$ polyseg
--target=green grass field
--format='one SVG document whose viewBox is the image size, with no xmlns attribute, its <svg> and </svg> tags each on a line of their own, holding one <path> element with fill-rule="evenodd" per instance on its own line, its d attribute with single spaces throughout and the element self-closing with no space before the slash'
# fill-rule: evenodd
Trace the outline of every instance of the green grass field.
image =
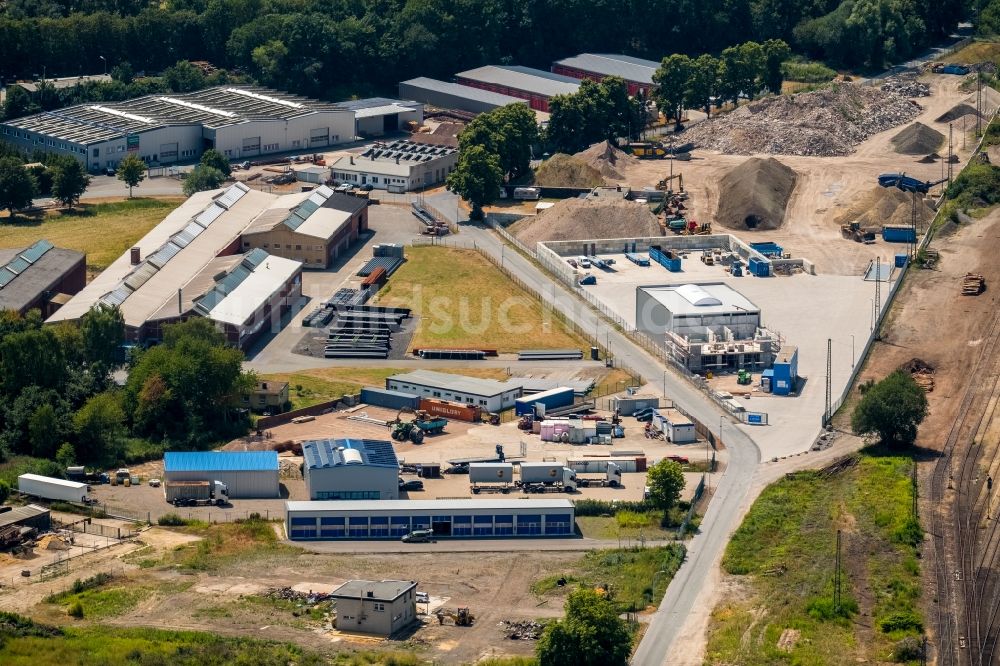
<svg viewBox="0 0 1000 666">
<path fill-rule="evenodd" d="M 383 387 L 388 376 L 408 371 L 401 368 L 383 368 L 328 367 L 326 368 L 310 369 L 295 373 L 277 373 L 262 375 L 260 379 L 274 381 L 286 381 L 290 383 L 289 394 L 293 409 L 299 409 L 338 398 L 345 394 L 355 394 L 364 386 L 374 386 Z M 440 371 L 475 377 L 503 380 L 507 378 L 506 372 L 500 368 L 441 368 Z"/>
<path fill-rule="evenodd" d="M 410 307 L 422 317 L 410 347 L 472 347 L 510 352 L 533 348 L 584 348 L 588 345 L 582 338 L 566 328 L 554 313 L 546 311 L 536 299 L 513 283 L 476 251 L 429 246 L 409 248 L 407 260 L 378 295 L 379 305 Z"/>
<path fill-rule="evenodd" d="M 20 214 L 12 221 L 6 214 L 0 215 L 0 247 L 25 247 L 41 239 L 47 239 L 57 246 L 86 252 L 88 269 L 92 272 L 100 272 L 158 223 L 184 199 L 183 198 L 143 198 L 103 203 L 82 203 L 74 210 L 51 210 L 28 214 Z"/>
<path fill-rule="evenodd" d="M 866 450 L 854 467 L 829 475 L 809 471 L 790 475 L 765 489 L 729 543 L 722 565 L 725 572 L 738 576 L 746 593 L 733 593 L 713 611 L 706 663 L 753 666 L 779 663 L 823 665 L 885 662 L 903 639 L 918 637 L 921 633 L 919 547 L 923 535 L 912 514 L 912 458 L 904 455 L 880 455 Z M 837 529 L 842 531 L 844 613 L 835 613 L 832 602 Z M 777 645 L 784 634 L 785 647 Z"/>
</svg>

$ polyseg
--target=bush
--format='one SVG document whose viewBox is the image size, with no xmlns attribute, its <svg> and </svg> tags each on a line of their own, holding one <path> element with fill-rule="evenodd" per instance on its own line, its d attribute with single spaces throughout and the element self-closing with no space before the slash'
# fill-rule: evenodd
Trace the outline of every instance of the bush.
<svg viewBox="0 0 1000 666">
<path fill-rule="evenodd" d="M 832 597 L 816 597 L 810 601 L 806 608 L 808 614 L 813 618 L 820 621 L 830 621 L 840 619 L 848 619 L 859 611 L 857 603 L 852 598 L 842 599 L 839 611 L 834 605 Z"/>
<path fill-rule="evenodd" d="M 70 616 L 81 620 L 84 616 L 84 609 L 82 604 L 79 600 L 74 602 L 68 607 L 67 612 Z"/>
<path fill-rule="evenodd" d="M 187 520 L 175 513 L 168 513 L 161 516 L 157 519 L 157 524 L 161 526 L 174 526 L 178 527 L 187 525 Z"/>
<path fill-rule="evenodd" d="M 909 518 L 901 527 L 897 529 L 893 535 L 893 540 L 901 544 L 905 544 L 915 548 L 924 540 L 924 533 L 917 519 Z"/>
<path fill-rule="evenodd" d="M 637 513 L 647 513 L 656 509 L 649 501 L 631 502 L 614 502 L 599 500 L 585 499 L 574 502 L 576 516 L 591 516 L 614 515 L 621 511 L 631 511 Z"/>
<path fill-rule="evenodd" d="M 979 207 L 1000 202 L 1000 168 L 989 164 L 969 164 L 958 176 L 947 189 L 947 198 L 955 200 L 963 207 Z"/>
<path fill-rule="evenodd" d="M 892 659 L 897 662 L 903 663 L 917 660 L 923 658 L 923 645 L 921 640 L 913 636 L 909 636 L 904 638 L 894 646 L 892 654 Z"/>
<path fill-rule="evenodd" d="M 832 80 L 837 75 L 836 71 L 819 62 L 787 61 L 781 67 L 784 78 L 790 81 L 809 83 L 824 83 Z"/>
<path fill-rule="evenodd" d="M 924 630 L 921 618 L 913 610 L 898 610 L 890 613 L 878 621 L 880 630 L 885 633 L 891 633 L 897 631 L 909 631 L 920 633 Z"/>
</svg>

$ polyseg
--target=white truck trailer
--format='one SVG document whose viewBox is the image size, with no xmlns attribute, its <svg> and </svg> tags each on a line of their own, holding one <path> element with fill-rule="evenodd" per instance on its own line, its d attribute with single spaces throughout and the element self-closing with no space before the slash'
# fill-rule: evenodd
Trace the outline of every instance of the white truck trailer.
<svg viewBox="0 0 1000 666">
<path fill-rule="evenodd" d="M 622 486 L 622 470 L 620 466 L 614 462 L 609 461 L 606 466 L 603 478 L 583 477 L 577 477 L 576 482 L 579 487 L 611 487 L 616 488 Z"/>
<path fill-rule="evenodd" d="M 164 492 L 167 502 L 179 506 L 194 506 L 213 505 L 222 506 L 229 503 L 228 488 L 225 484 L 217 480 L 210 481 L 190 481 L 170 482 L 164 484 Z"/>
<path fill-rule="evenodd" d="M 509 493 L 513 480 L 513 465 L 509 463 L 470 463 L 469 468 L 469 476 L 472 493 L 477 494 L 484 492 L 499 492 L 505 494 Z"/>
<path fill-rule="evenodd" d="M 50 500 L 83 503 L 88 503 L 88 484 L 28 473 L 18 476 L 18 492 L 33 497 Z"/>
<path fill-rule="evenodd" d="M 556 491 L 570 493 L 577 489 L 576 472 L 560 463 L 544 462 L 521 462 L 520 467 L 520 479 L 516 484 L 525 492 L 545 492 Z"/>
</svg>

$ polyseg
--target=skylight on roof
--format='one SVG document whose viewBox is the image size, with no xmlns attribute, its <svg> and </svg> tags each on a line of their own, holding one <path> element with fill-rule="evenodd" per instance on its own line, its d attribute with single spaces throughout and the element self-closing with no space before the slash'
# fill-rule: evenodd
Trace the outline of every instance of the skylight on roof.
<svg viewBox="0 0 1000 666">
<path fill-rule="evenodd" d="M 160 101 L 204 112 L 229 118 L 234 118 L 238 117 L 236 113 L 226 111 L 187 101 L 169 97 L 158 97 L 157 99 Z"/>
<path fill-rule="evenodd" d="M 303 104 L 266 95 L 239 88 L 227 88 L 226 92 L 237 94 L 255 99 L 298 109 L 303 108 Z"/>
<path fill-rule="evenodd" d="M 157 121 L 148 117 L 141 116 L 111 108 L 97 105 L 89 106 L 90 109 L 111 115 L 120 117 L 147 124 L 153 124 Z"/>
</svg>

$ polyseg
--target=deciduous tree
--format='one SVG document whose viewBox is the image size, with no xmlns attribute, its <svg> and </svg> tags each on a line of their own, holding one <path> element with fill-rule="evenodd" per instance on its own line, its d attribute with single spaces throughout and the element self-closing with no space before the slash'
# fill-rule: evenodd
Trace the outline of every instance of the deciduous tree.
<svg viewBox="0 0 1000 666">
<path fill-rule="evenodd" d="M 67 157 L 52 167 L 53 173 L 52 196 L 72 210 L 90 183 L 90 178 L 85 172 L 82 164 L 76 159 L 72 157 Z"/>
<path fill-rule="evenodd" d="M 205 167 L 209 167 L 219 170 L 227 179 L 231 174 L 231 166 L 229 160 L 222 153 L 215 149 L 207 149 L 202 155 L 200 159 L 200 164 Z"/>
<path fill-rule="evenodd" d="M 467 201 L 472 207 L 471 219 L 481 219 L 483 215 L 482 207 L 496 199 L 503 180 L 503 173 L 498 155 L 489 152 L 482 146 L 473 146 L 461 153 L 456 167 L 447 177 L 447 188 Z"/>
<path fill-rule="evenodd" d="M 682 110 L 693 71 L 693 65 L 691 60 L 688 56 L 681 54 L 673 54 L 664 58 L 660 66 L 653 75 L 653 80 L 657 87 L 655 95 L 658 106 L 666 118 L 674 120 L 676 124 L 680 125 Z"/>
<path fill-rule="evenodd" d="M 565 604 L 566 615 L 564 619 L 551 623 L 546 627 L 536 647 L 539 666 L 626 666 L 631 650 L 632 635 L 626 622 L 618 616 L 618 611 L 613 602 L 593 589 L 580 588 L 570 594 Z"/>
<path fill-rule="evenodd" d="M 664 458 L 647 469 L 647 484 L 649 488 L 649 499 L 656 507 L 666 511 L 673 507 L 677 502 L 684 487 L 685 482 L 681 465 L 674 461 Z"/>
<path fill-rule="evenodd" d="M 197 192 L 215 189 L 219 188 L 224 182 L 226 177 L 224 173 L 218 169 L 210 166 L 198 165 L 190 172 L 184 180 L 182 188 L 185 195 L 190 196 Z"/>
<path fill-rule="evenodd" d="M 7 209 L 12 217 L 17 210 L 25 208 L 31 205 L 32 199 L 35 194 L 35 184 L 28 171 L 20 161 L 15 158 L 0 158 L 0 209 Z"/>
<path fill-rule="evenodd" d="M 897 370 L 866 390 L 861 400 L 853 411 L 851 421 L 853 430 L 859 435 L 876 434 L 884 445 L 897 447 L 910 445 L 915 441 L 919 425 L 927 415 L 928 405 L 926 395 L 910 374 Z"/>
<path fill-rule="evenodd" d="M 129 198 L 132 198 L 133 188 L 143 181 L 146 176 L 147 167 L 145 163 L 139 156 L 134 153 L 129 153 L 119 164 L 117 168 L 116 175 L 117 179 L 125 183 L 129 189 Z"/>
</svg>

